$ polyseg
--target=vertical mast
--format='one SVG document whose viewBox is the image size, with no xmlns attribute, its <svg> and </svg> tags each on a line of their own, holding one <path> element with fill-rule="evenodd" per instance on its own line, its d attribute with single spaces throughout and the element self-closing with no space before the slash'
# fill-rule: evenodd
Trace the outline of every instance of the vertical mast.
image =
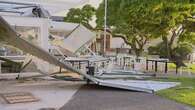
<svg viewBox="0 0 195 110">
<path fill-rule="evenodd" d="M 106 53 L 106 40 L 107 26 L 107 0 L 103 0 L 105 1 L 105 8 L 104 12 L 105 10 L 104 19 L 104 56 Z"/>
</svg>

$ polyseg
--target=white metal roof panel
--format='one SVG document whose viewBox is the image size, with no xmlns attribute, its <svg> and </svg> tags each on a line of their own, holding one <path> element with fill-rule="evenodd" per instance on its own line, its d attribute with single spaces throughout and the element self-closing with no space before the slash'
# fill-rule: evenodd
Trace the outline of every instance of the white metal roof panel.
<svg viewBox="0 0 195 110">
<path fill-rule="evenodd" d="M 93 41 L 96 37 L 95 33 L 94 33 L 83 26 L 81 25 L 76 29 L 65 39 L 64 38 L 64 43 L 63 47 L 74 53 L 80 49 L 82 47 L 88 44 Z"/>
</svg>

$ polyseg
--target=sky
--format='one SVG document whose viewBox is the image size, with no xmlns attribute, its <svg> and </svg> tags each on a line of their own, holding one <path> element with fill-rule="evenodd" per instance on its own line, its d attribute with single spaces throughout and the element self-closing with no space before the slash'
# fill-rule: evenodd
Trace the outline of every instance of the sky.
<svg viewBox="0 0 195 110">
<path fill-rule="evenodd" d="M 2 0 L 0 1 L 19 3 L 26 3 L 39 4 L 49 11 L 52 15 L 65 16 L 68 9 L 73 8 L 77 8 L 81 7 L 86 4 L 90 4 L 95 7 L 97 8 L 99 6 L 99 2 L 100 4 L 102 0 Z"/>
<path fill-rule="evenodd" d="M 96 8 L 98 8 L 99 4 L 104 0 L 88 0 L 88 2 L 84 4 L 82 4 L 76 7 L 76 8 L 81 7 L 86 4 L 89 4 Z M 92 21 L 90 21 L 90 23 L 94 28 L 96 26 L 96 22 L 94 21 L 96 21 L 96 17 L 94 16 Z M 66 13 L 69 11 L 62 11 L 62 12 L 55 14 L 58 16 L 66 16 Z M 82 0 L 74 0 L 76 1 L 74 2 L 78 1 L 77 2 Z M 63 1 L 67 1 L 69 0 L 65 0 Z M 82 2 L 81 1 L 81 3 L 82 3 Z"/>
<path fill-rule="evenodd" d="M 51 15 L 56 16 L 66 16 L 66 14 L 68 11 L 68 9 L 73 8 L 80 8 L 85 5 L 88 4 L 92 5 L 93 7 L 98 8 L 99 4 L 104 0 L 16 0 L 18 1 L 14 0 L 4 0 L 2 1 L 11 2 L 24 3 L 41 4 L 45 9 L 49 11 Z M 95 18 L 91 21 L 91 25 L 95 26 L 96 25 L 95 23 L 96 17 L 93 17 Z M 8 7 L 7 5 L 6 7 Z"/>
<path fill-rule="evenodd" d="M 82 4 L 75 7 L 76 8 L 77 8 L 81 7 L 86 4 L 89 4 L 96 8 L 98 8 L 99 5 L 103 0 L 74 0 L 74 2 L 79 2 Z M 54 15 L 58 16 L 65 16 L 68 11 L 67 10 L 65 11 L 60 12 Z M 71 1 L 69 0 L 59 0 L 61 1 L 65 1 L 66 2 Z M 83 2 L 81 1 L 87 1 L 87 2 L 83 4 Z M 60 1 L 58 0 L 56 0 L 58 1 Z"/>
<path fill-rule="evenodd" d="M 95 7 L 97 8 L 99 5 L 103 0 L 89 0 L 89 4 L 90 4 Z"/>
<path fill-rule="evenodd" d="M 89 0 L 89 5 L 90 3 L 93 7 L 98 8 L 99 4 L 104 0 Z M 94 21 L 96 21 L 96 17 L 94 16 L 92 21 L 89 23 L 93 26 L 91 27 L 95 27 L 96 26 L 96 22 Z"/>
<path fill-rule="evenodd" d="M 98 6 L 103 0 L 74 0 L 74 2 L 81 2 L 82 4 L 82 1 L 88 1 L 88 3 L 97 8 Z M 56 0 L 57 1 L 64 1 L 69 2 L 69 1 L 73 2 L 73 0 Z M 54 1 L 55 1 L 55 0 L 54 0 Z"/>
</svg>

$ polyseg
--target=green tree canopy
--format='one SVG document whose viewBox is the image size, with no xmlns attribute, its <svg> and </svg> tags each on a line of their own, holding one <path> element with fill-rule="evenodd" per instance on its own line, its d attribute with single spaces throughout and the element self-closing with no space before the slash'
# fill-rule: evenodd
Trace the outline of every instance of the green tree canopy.
<svg viewBox="0 0 195 110">
<path fill-rule="evenodd" d="M 156 3 L 156 2 L 149 0 L 148 1 L 142 0 L 109 0 L 108 3 L 108 25 L 112 30 L 114 34 L 120 34 L 125 35 L 129 42 L 129 43 L 137 56 L 141 55 L 143 51 L 143 48 L 150 39 L 157 37 L 159 37 L 159 32 L 161 31 L 158 31 L 159 27 L 155 21 L 152 21 L 157 17 L 153 14 L 155 13 L 154 7 Z M 103 20 L 104 14 L 103 12 L 104 8 L 104 4 L 102 3 L 97 11 L 97 26 L 102 28 L 103 24 Z"/>
<path fill-rule="evenodd" d="M 92 26 L 88 23 L 92 20 L 92 18 L 95 14 L 96 11 L 95 8 L 90 5 L 85 5 L 84 7 L 80 9 L 81 8 L 71 8 L 67 14 L 67 15 L 64 19 L 65 22 L 69 22 L 78 23 L 82 24 L 88 28 L 90 28 L 91 30 Z"/>
<path fill-rule="evenodd" d="M 194 30 L 192 28 L 194 23 L 193 18 L 195 14 L 195 0 L 108 0 L 108 27 L 110 27 L 115 34 L 117 33 L 125 35 L 129 42 L 136 55 L 138 56 L 142 53 L 143 49 L 147 42 L 154 38 L 161 37 L 163 41 L 161 44 L 165 48 L 160 51 L 165 51 L 165 56 L 171 60 L 176 60 L 175 58 L 176 50 L 183 48 L 183 46 L 181 46 L 182 42 L 187 41 L 193 42 L 191 39 L 195 37 L 188 37 L 194 35 L 192 31 Z M 102 3 L 96 13 L 97 17 L 97 27 L 103 27 L 104 7 L 104 3 Z"/>
</svg>

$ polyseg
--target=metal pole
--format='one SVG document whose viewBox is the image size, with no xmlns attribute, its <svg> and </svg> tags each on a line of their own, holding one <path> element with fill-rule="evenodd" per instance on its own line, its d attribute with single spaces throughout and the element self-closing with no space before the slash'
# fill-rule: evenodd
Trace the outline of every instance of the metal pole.
<svg viewBox="0 0 195 110">
<path fill-rule="evenodd" d="M 106 53 L 106 39 L 107 25 L 107 0 L 105 0 L 105 9 L 104 22 L 104 56 Z"/>
<path fill-rule="evenodd" d="M 2 61 L 0 61 L 0 75 L 2 73 L 1 68 L 2 64 L 1 66 Z"/>
</svg>

